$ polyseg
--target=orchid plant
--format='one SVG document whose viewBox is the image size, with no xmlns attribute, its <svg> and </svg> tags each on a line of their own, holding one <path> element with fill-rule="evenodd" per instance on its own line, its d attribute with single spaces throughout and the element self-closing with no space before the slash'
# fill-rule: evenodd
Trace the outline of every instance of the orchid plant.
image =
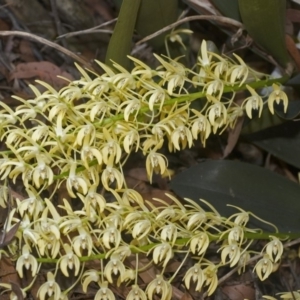
<svg viewBox="0 0 300 300">
<path fill-rule="evenodd" d="M 210 296 L 218 287 L 218 270 L 225 266 L 243 271 L 253 255 L 250 250 L 252 229 L 247 228 L 249 213 L 241 210 L 230 218 L 224 218 L 208 202 L 202 201 L 211 208 L 208 212 L 188 198 L 184 204 L 170 194 L 171 206 L 160 199 L 157 207 L 143 199 L 137 191 L 127 188 L 123 168 L 131 153 L 139 151 L 145 156 L 145 165 L 150 182 L 155 172 L 165 176 L 170 175 L 167 158 L 161 151 L 165 144 L 170 152 L 192 147 L 197 139 L 204 145 L 211 134 L 219 134 L 228 128 L 233 128 L 240 117 L 246 114 L 250 119 L 255 109 L 260 117 L 264 106 L 274 113 L 274 103 L 282 102 L 286 111 L 289 100 L 277 81 L 250 69 L 237 54 L 231 59 L 208 51 L 204 40 L 196 66 L 192 69 L 185 67 L 179 60 L 155 55 L 160 65 L 154 70 L 134 57 L 130 57 L 135 66 L 130 73 L 117 63 L 112 69 L 102 63 L 97 62 L 104 72 L 101 76 L 77 66 L 82 77 L 58 91 L 45 82 L 37 81 L 46 90 L 42 92 L 36 86 L 30 86 L 35 96 L 27 100 L 14 96 L 21 104 L 14 110 L 1 102 L 1 139 L 8 149 L 0 151 L 0 174 L 4 191 L 1 195 L 0 207 L 13 206 L 5 224 L 6 232 L 20 222 L 16 238 L 0 254 L 16 256 L 16 268 L 21 279 L 25 273 L 33 279 L 29 286 L 21 288 L 23 293 L 28 293 L 44 264 L 55 263 L 55 269 L 47 273 L 47 278 L 37 292 L 39 299 L 68 299 L 68 294 L 76 284 L 81 284 L 85 293 L 92 286 L 97 286 L 96 300 L 115 299 L 113 289 L 125 284 L 131 286 L 126 299 L 154 299 L 156 294 L 162 299 L 172 299 L 172 281 L 183 272 L 182 279 L 187 289 L 194 289 Z M 261 280 L 266 279 L 280 260 L 284 247 L 278 236 L 273 236 L 258 256 L 254 269 Z M 139 284 L 139 274 L 144 271 L 138 260 L 146 256 L 150 264 L 157 266 L 157 275 L 143 289 Z M 29 198 L 8 200 L 10 179 L 14 183 L 21 179 Z M 205 256 L 211 244 L 221 242 L 218 261 L 211 261 Z M 168 266 L 179 253 L 184 257 L 173 276 L 166 272 Z M 72 285 L 63 292 L 56 279 L 58 274 L 72 278 Z M 53 198 L 60 189 L 67 189 L 68 199 L 62 199 L 58 208 L 53 203 Z M 248 90 L 249 96 L 240 105 L 235 101 L 238 90 Z M 204 104 L 200 110 L 190 108 L 191 103 L 200 98 L 204 98 Z M 263 97 L 256 90 L 268 85 L 274 90 Z M 0 284 L 14 298 L 11 284 Z M 72 203 L 76 199 L 81 202 L 80 207 L 75 209 Z M 96 268 L 90 268 L 90 261 L 98 262 Z M 184 265 L 187 260 L 193 261 L 189 268 Z"/>
</svg>

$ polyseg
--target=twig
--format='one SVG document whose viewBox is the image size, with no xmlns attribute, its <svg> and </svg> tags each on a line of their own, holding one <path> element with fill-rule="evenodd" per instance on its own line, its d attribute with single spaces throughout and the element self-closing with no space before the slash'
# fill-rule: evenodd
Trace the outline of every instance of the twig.
<svg viewBox="0 0 300 300">
<path fill-rule="evenodd" d="M 58 36 L 57 39 L 73 37 L 72 36 L 87 34 L 94 33 L 100 33 L 98 32 L 105 33 L 110 33 L 114 32 L 111 30 L 99 30 L 99 28 L 101 28 L 111 24 L 117 21 L 117 18 L 111 20 L 96 26 L 88 29 L 72 32 Z"/>
<path fill-rule="evenodd" d="M 136 45 L 138 45 L 147 41 L 179 25 L 190 21 L 201 20 L 208 20 L 217 22 L 229 25 L 231 25 L 238 28 L 242 28 L 243 24 L 237 21 L 227 17 L 210 15 L 209 16 L 205 15 L 206 16 L 192 16 L 184 18 L 161 29 L 150 35 L 137 42 Z"/>
<path fill-rule="evenodd" d="M 25 32 L 19 31 L 0 31 L 0 36 L 8 36 L 12 35 L 16 36 L 25 37 L 38 42 L 42 43 L 59 51 L 72 58 L 81 64 L 90 68 L 91 68 L 91 66 L 87 61 L 75 54 L 69 50 L 55 43 L 43 38 L 33 34 Z"/>
</svg>

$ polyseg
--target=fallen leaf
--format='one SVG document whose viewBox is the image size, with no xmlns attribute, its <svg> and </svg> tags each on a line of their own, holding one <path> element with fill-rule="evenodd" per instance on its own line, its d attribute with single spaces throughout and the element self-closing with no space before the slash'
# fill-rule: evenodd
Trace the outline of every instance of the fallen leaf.
<svg viewBox="0 0 300 300">
<path fill-rule="evenodd" d="M 224 150 L 223 157 L 224 158 L 225 158 L 231 153 L 235 146 L 237 142 L 240 135 L 244 119 L 244 117 L 240 117 L 237 122 L 235 127 L 229 131 L 227 142 L 227 144 Z"/>
<path fill-rule="evenodd" d="M 291 36 L 290 35 L 286 35 L 286 46 L 289 53 L 292 57 L 296 65 L 298 70 L 300 70 L 300 54 L 298 48 L 296 46 L 295 42 Z"/>
<path fill-rule="evenodd" d="M 63 71 L 58 67 L 52 63 L 47 61 L 41 61 L 38 62 L 19 63 L 13 71 L 9 74 L 9 80 L 18 79 L 24 79 L 35 78 L 43 80 L 51 85 L 55 88 L 60 88 L 66 85 L 66 81 L 56 76 L 62 76 L 70 80 L 73 80 L 72 76 L 68 73 Z"/>
<path fill-rule="evenodd" d="M 0 233 L 0 249 L 4 247 L 10 243 L 13 239 L 15 237 L 15 233 L 16 233 L 20 225 L 20 222 L 16 223 L 8 232 L 4 232 Z"/>
<path fill-rule="evenodd" d="M 22 300 L 24 299 L 22 291 L 19 285 L 13 282 L 9 283 L 11 284 L 11 287 L 12 293 L 13 291 L 16 296 L 18 300 Z"/>
<path fill-rule="evenodd" d="M 255 291 L 253 287 L 248 286 L 244 284 L 238 284 L 236 285 L 228 285 L 222 288 L 222 292 L 229 298 L 227 299 L 235 300 L 246 299 L 250 300 L 254 300 L 255 298 Z"/>
<path fill-rule="evenodd" d="M 185 292 L 181 298 L 180 300 L 193 300 L 192 296 L 186 292 Z"/>
<path fill-rule="evenodd" d="M 18 275 L 16 269 L 15 271 L 15 266 L 12 262 L 10 258 L 6 258 L 5 256 L 2 256 L 0 262 L 0 282 L 5 283 L 10 283 L 14 282 L 14 283 L 19 285 L 21 284 L 20 279 Z M 2 300 L 2 295 L 1 298 Z"/>
</svg>

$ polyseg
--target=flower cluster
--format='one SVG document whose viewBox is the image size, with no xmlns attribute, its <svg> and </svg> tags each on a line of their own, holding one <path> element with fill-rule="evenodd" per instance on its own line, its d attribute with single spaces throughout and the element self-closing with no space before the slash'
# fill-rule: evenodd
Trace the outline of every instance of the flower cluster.
<svg viewBox="0 0 300 300">
<path fill-rule="evenodd" d="M 171 299 L 172 295 L 171 282 L 179 273 L 188 289 L 192 288 L 198 291 L 206 291 L 210 296 L 218 286 L 218 269 L 225 266 L 237 266 L 239 271 L 246 267 L 250 257 L 248 233 L 256 232 L 246 227 L 250 215 L 243 210 L 226 219 L 220 216 L 216 210 L 207 211 L 190 199 L 185 199 L 186 203 L 182 204 L 175 197 L 168 195 L 173 202 L 172 206 L 160 200 L 160 206 L 152 209 L 137 201 L 132 206 L 124 205 L 124 201 L 120 198 L 115 203 L 106 203 L 104 209 L 93 215 L 92 220 L 88 215 L 86 209 L 74 210 L 65 199 L 63 209 L 66 213 L 61 215 L 49 199 L 39 200 L 46 207 L 33 221 L 28 211 L 24 212 L 22 218 L 9 218 L 8 231 L 17 222 L 22 221 L 15 241 L 8 246 L 8 250 L 14 256 L 18 250 L 17 245 L 23 244 L 22 253 L 17 259 L 16 268 L 20 277 L 24 277 L 24 272 L 34 280 L 43 263 L 56 263 L 55 272 L 47 272 L 47 281 L 41 285 L 38 291 L 38 297 L 43 300 L 52 296 L 56 299 L 66 299 L 68 293 L 79 280 L 85 293 L 90 286 L 99 286 L 95 299 L 115 299 L 111 286 L 115 285 L 132 284 L 132 289 L 125 299 L 155 299 L 156 294 L 162 299 Z M 283 252 L 283 246 L 278 238 L 271 236 L 271 241 L 262 249 L 265 253 L 262 259 L 257 262 L 255 269 L 261 280 L 267 278 L 279 261 Z M 144 272 L 138 268 L 140 256 L 146 257 L 148 262 L 153 264 L 159 273 L 151 281 L 147 282 L 147 288 L 143 291 L 137 284 L 139 272 Z M 165 268 L 176 258 L 177 253 L 186 253 L 185 257 L 174 275 L 170 278 Z M 75 282 L 68 290 L 62 291 L 55 279 L 58 273 L 71 278 Z M 210 252 L 209 246 L 222 240 L 220 247 L 221 254 L 215 257 L 214 263 L 206 258 L 206 254 Z M 101 261 L 99 269 L 86 268 L 84 262 L 89 261 Z M 184 264 L 188 261 L 193 264 L 188 270 Z M 203 200 L 205 206 L 210 205 Z M 192 253 L 193 259 L 188 255 Z M 132 267 L 133 261 L 136 268 Z"/>
<path fill-rule="evenodd" d="M 74 278 L 74 286 L 80 281 L 85 292 L 90 285 L 99 286 L 95 300 L 114 299 L 111 285 L 133 284 L 126 299 L 153 299 L 157 293 L 163 299 L 172 299 L 171 278 L 167 279 L 164 272 L 168 264 L 175 259 L 177 253 L 186 252 L 186 261 L 190 252 L 197 257 L 193 267 L 186 271 L 183 279 L 188 289 L 194 282 L 197 292 L 205 288 L 211 295 L 218 285 L 217 271 L 220 267 L 226 265 L 244 268 L 250 257 L 246 235 L 247 213 L 236 214 L 233 221 L 224 219 L 214 210 L 207 212 L 190 200 L 188 205 L 182 205 L 175 197 L 171 206 L 160 202 L 160 206 L 149 208 L 138 193 L 127 188 L 122 168 L 131 152 L 141 151 L 146 158 L 146 169 L 151 181 L 153 173 L 168 174 L 168 159 L 159 151 L 166 141 L 169 151 L 177 151 L 193 145 L 194 140 L 201 140 L 204 145 L 211 133 L 220 133 L 228 127 L 234 127 L 237 119 L 245 113 L 251 118 L 253 109 L 261 113 L 265 102 L 250 84 L 260 76 L 245 64 L 240 57 L 235 56 L 237 62 L 207 51 L 205 42 L 203 42 L 197 66 L 189 70 L 178 61 L 156 56 L 161 66 L 154 70 L 131 56 L 135 66 L 131 73 L 115 63 L 113 70 L 98 61 L 105 73 L 101 75 L 88 72 L 77 66 L 82 78 L 57 91 L 44 82 L 37 82 L 46 90 L 42 92 L 36 87 L 30 86 L 35 95 L 33 99 L 25 100 L 15 97 L 22 103 L 14 110 L 1 102 L 0 121 L 1 140 L 5 142 L 7 150 L 0 152 L 0 178 L 6 187 L 9 178 L 14 182 L 21 178 L 28 195 L 27 199 L 15 199 L 16 208 L 11 211 L 6 223 L 7 232 L 20 221 L 20 226 L 15 241 L 8 246 L 8 251 L 13 255 L 20 253 L 15 266 L 21 278 L 29 270 L 33 280 L 44 262 L 56 262 L 56 271 L 47 273 L 47 281 L 41 285 L 37 295 L 41 299 L 66 299 L 71 288 L 63 292 L 55 279 L 59 271 L 63 276 Z M 264 261 L 257 263 L 256 270 L 262 281 L 268 276 L 273 265 L 278 262 L 282 253 L 282 247 L 278 239 L 273 238 L 270 245 L 266 246 Z M 157 265 L 160 272 L 143 290 L 138 286 L 139 256 L 146 253 L 149 261 Z M 220 248 L 220 261 L 216 265 L 204 257 L 210 244 L 226 236 L 226 242 Z M 270 111 L 274 114 L 273 103 L 283 101 L 286 110 L 287 97 L 277 84 L 273 84 L 273 90 L 266 100 Z M 71 200 L 61 199 L 58 209 L 52 202 L 57 191 L 65 188 L 69 197 L 82 202 L 75 210 Z M 240 106 L 235 103 L 235 89 L 244 85 L 251 95 Z M 101 265 L 98 270 L 86 268 L 84 262 L 88 260 L 100 260 Z M 190 109 L 190 102 L 202 98 L 200 110 Z M 8 201 L 7 193 L 1 193 L 0 206 L 5 207 Z M 112 195 L 115 201 L 108 201 L 104 193 L 99 192 L 100 188 Z M 177 272 L 184 269 L 182 263 Z M 48 198 L 43 197 L 47 189 Z"/>
<path fill-rule="evenodd" d="M 199 62 L 194 70 L 188 69 L 176 60 L 155 56 L 161 64 L 155 71 L 131 56 L 135 66 L 130 73 L 115 63 L 114 66 L 117 72 L 98 62 L 105 72 L 103 75 L 89 74 L 78 65 L 82 78 L 57 91 L 44 82 L 37 82 L 47 90 L 41 93 L 35 86 L 31 86 L 36 98 L 25 100 L 15 96 L 22 104 L 14 110 L 0 102 L 1 136 L 9 151 L 1 153 L 0 166 L 0 178 L 4 180 L 8 176 L 15 181 L 19 175 L 28 189 L 45 189 L 55 181 L 60 182 L 66 179 L 66 186 L 71 197 L 75 198 L 77 192 L 86 196 L 92 186 L 97 186 L 101 183 L 106 190 L 124 188 L 124 179 L 120 169 L 130 153 L 141 150 L 146 157 L 146 167 L 150 178 L 154 171 L 163 174 L 167 171 L 167 160 L 159 151 L 167 139 L 169 151 L 180 150 L 193 145 L 193 141 L 200 139 L 204 145 L 211 133 L 221 132 L 229 126 L 233 127 L 244 111 L 251 118 L 253 109 L 262 112 L 263 100 L 250 85 L 245 85 L 251 94 L 239 107 L 235 102 L 233 87 L 248 83 L 258 76 L 256 72 L 248 68 L 244 62 L 236 55 L 238 63 L 206 51 L 206 42 L 203 42 Z M 273 102 L 283 101 L 286 110 L 287 104 L 287 96 L 275 83 L 267 101 L 269 109 L 273 113 Z M 205 102 L 201 110 L 189 109 L 190 102 L 204 96 Z M 223 93 L 232 90 L 229 97 Z M 189 90 L 201 90 L 193 94 Z"/>
</svg>

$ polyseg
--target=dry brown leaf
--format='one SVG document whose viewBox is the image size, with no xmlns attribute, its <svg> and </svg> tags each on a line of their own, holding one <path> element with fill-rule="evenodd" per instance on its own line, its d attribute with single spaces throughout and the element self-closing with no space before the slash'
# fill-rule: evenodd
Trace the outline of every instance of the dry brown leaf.
<svg viewBox="0 0 300 300">
<path fill-rule="evenodd" d="M 11 285 L 12 293 L 13 291 L 16 296 L 18 300 L 24 300 L 23 294 L 20 286 L 17 284 L 13 282 L 11 282 Z"/>
<path fill-rule="evenodd" d="M 39 272 L 37 276 L 36 280 L 35 280 L 33 285 L 28 293 L 28 294 L 30 293 L 30 297 L 34 300 L 39 300 L 37 296 L 37 293 L 41 285 L 45 283 L 46 279 L 43 273 L 44 272 Z M 31 299 L 29 297 L 27 298 Z"/>
<path fill-rule="evenodd" d="M 66 78 L 70 80 L 73 80 L 72 76 L 68 73 L 63 71 L 58 67 L 52 63 L 47 61 L 42 61 L 38 62 L 19 63 L 14 70 L 9 74 L 9 80 L 18 79 L 23 79 L 36 78 L 46 82 L 53 86 L 55 88 L 60 88 L 66 85 L 66 81 L 62 79 L 57 77 L 58 75 Z"/>
<path fill-rule="evenodd" d="M 240 135 L 244 119 L 244 117 L 240 117 L 237 122 L 235 127 L 229 131 L 227 142 L 227 144 L 224 150 L 223 157 L 224 158 L 225 158 L 231 153 L 235 146 L 237 142 Z"/>
<path fill-rule="evenodd" d="M 176 300 L 180 300 L 182 299 L 184 295 L 183 291 L 182 291 L 176 287 L 177 286 L 172 285 L 172 299 Z"/>
<path fill-rule="evenodd" d="M 128 176 L 137 180 L 138 181 L 150 182 L 149 181 L 149 177 L 148 179 L 147 173 L 145 168 L 133 168 L 126 172 L 126 176 Z"/>
<path fill-rule="evenodd" d="M 173 204 L 173 200 L 172 200 L 165 194 L 172 194 L 170 191 L 153 188 L 147 193 L 141 194 L 144 200 L 146 200 L 152 204 L 156 207 L 160 207 L 162 205 L 161 202 L 154 200 L 155 198 L 158 199 L 165 201 L 167 204 L 171 205 Z"/>
<path fill-rule="evenodd" d="M 126 182 L 127 182 L 127 178 L 131 179 L 131 183 L 133 184 L 135 180 L 136 184 L 137 185 L 138 185 L 142 182 L 149 183 L 149 178 L 147 174 L 146 168 L 133 168 L 131 169 L 125 173 L 126 178 Z M 167 185 L 168 178 L 167 177 L 163 177 L 159 174 L 154 173 L 152 177 L 152 182 L 153 184 L 157 184 L 161 189 L 166 189 Z"/>
<path fill-rule="evenodd" d="M 157 277 L 155 276 L 160 273 L 159 272 L 159 271 L 154 264 L 149 264 L 151 260 L 151 258 L 146 256 L 147 255 L 139 254 L 138 264 L 138 268 L 143 270 L 144 271 L 140 271 L 138 275 L 139 275 L 140 279 L 146 284 L 147 284 Z M 134 256 L 132 256 L 128 258 L 127 261 L 132 267 L 134 270 L 136 267 L 136 257 Z M 146 266 L 150 266 L 148 267 L 145 269 Z"/>
<path fill-rule="evenodd" d="M 0 261 L 0 282 L 3 283 L 9 283 L 13 282 L 18 285 L 21 285 L 20 279 L 15 268 L 15 267 L 10 258 L 6 258 L 3 254 Z"/>
<path fill-rule="evenodd" d="M 287 49 L 289 53 L 292 57 L 296 65 L 298 70 L 300 70 L 300 54 L 298 48 L 296 46 L 295 42 L 291 36 L 287 35 L 286 36 L 286 43 Z"/>
<path fill-rule="evenodd" d="M 255 292 L 254 288 L 244 284 L 238 284 L 236 285 L 228 285 L 222 288 L 222 292 L 227 295 L 228 299 L 235 300 L 247 299 L 250 300 L 255 300 Z"/>
<path fill-rule="evenodd" d="M 193 300 L 192 296 L 186 292 L 182 295 L 182 296 L 180 300 Z"/>
<path fill-rule="evenodd" d="M 1 232 L 0 235 L 0 249 L 11 243 L 11 242 L 14 238 L 17 231 L 20 225 L 20 220 L 19 222 L 13 225 L 11 229 L 7 232 Z"/>
</svg>

